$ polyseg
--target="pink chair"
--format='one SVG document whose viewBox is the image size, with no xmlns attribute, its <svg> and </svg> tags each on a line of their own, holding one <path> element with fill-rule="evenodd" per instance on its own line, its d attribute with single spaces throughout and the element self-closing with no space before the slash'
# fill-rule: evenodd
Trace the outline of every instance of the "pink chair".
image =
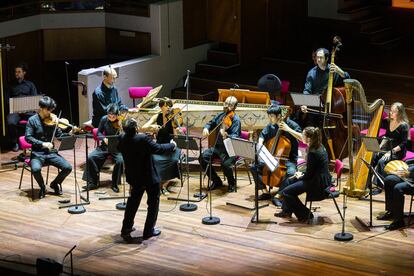
<svg viewBox="0 0 414 276">
<path fill-rule="evenodd" d="M 412 145 L 411 150 L 407 150 L 407 152 L 405 156 L 402 160 L 408 164 L 413 164 L 414 162 L 414 151 L 413 153 L 414 147 L 414 128 L 410 128 L 410 135 L 411 147 Z"/>
<path fill-rule="evenodd" d="M 133 100 L 133 107 L 136 107 L 135 103 L 135 99 L 141 99 L 147 96 L 149 92 L 153 87 L 149 86 L 144 86 L 146 87 L 131 87 L 128 89 L 130 98 L 134 99 Z"/>
<path fill-rule="evenodd" d="M 33 175 L 31 169 L 31 157 L 25 154 L 32 148 L 32 145 L 27 142 L 25 138 L 25 136 L 20 136 L 19 139 L 19 145 L 23 152 L 22 154 L 18 156 L 19 161 L 22 162 L 22 170 L 18 189 L 21 189 L 22 182 L 23 176 L 25 170 L 29 171 L 31 174 L 31 195 L 33 201 L 34 199 L 34 192 L 33 179 Z M 46 185 L 47 187 L 48 181 L 49 169 L 49 165 L 47 165 Z"/>
<path fill-rule="evenodd" d="M 341 183 L 340 178 L 341 180 L 342 171 L 344 167 L 344 165 L 341 160 L 337 159 L 335 162 L 335 171 L 337 179 L 336 180 L 336 185 L 338 188 L 340 192 L 341 189 Z M 333 192 L 335 191 L 335 187 L 332 187 L 331 186 L 331 192 Z M 333 188 L 333 191 L 332 189 Z"/>
<path fill-rule="evenodd" d="M 379 130 L 378 137 L 383 137 L 386 133 L 386 129 L 380 128 Z M 360 135 L 362 136 L 366 136 L 368 131 L 368 129 L 362 129 L 364 130 L 360 131 Z M 381 120 L 384 120 L 388 118 L 388 114 L 384 111 L 383 111 Z"/>
<path fill-rule="evenodd" d="M 286 104 L 287 95 L 289 92 L 290 82 L 285 80 L 282 80 L 281 83 L 281 104 Z"/>
</svg>

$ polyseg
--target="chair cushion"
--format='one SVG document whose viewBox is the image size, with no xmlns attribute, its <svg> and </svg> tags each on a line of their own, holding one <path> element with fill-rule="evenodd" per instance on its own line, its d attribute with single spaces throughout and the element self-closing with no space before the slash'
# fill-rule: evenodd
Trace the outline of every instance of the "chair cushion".
<svg viewBox="0 0 414 276">
<path fill-rule="evenodd" d="M 151 86 L 147 86 L 145 87 L 131 87 L 128 89 L 129 93 L 129 96 L 133 99 L 146 97 L 147 96 L 149 92 L 152 88 Z"/>
<path fill-rule="evenodd" d="M 406 155 L 405 156 L 402 160 L 405 162 L 411 160 L 413 160 L 414 158 L 414 152 L 410 151 L 407 151 Z"/>
</svg>

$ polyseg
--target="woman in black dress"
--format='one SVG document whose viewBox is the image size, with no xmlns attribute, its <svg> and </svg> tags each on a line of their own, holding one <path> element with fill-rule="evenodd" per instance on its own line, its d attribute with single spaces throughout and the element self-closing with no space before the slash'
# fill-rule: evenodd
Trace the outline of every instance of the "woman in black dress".
<svg viewBox="0 0 414 276">
<path fill-rule="evenodd" d="M 313 216 L 311 212 L 301 201 L 298 196 L 306 192 L 307 194 L 307 199 L 311 201 L 325 199 L 326 191 L 331 185 L 331 176 L 328 168 L 329 160 L 327 152 L 322 143 L 322 138 L 320 129 L 316 127 L 306 127 L 302 133 L 302 141 L 308 145 L 307 154 L 307 167 L 305 173 L 297 172 L 291 180 L 293 183 L 286 187 L 282 192 L 284 199 L 281 212 L 274 215 L 278 217 L 291 217 L 293 212 L 300 222 L 306 222 L 309 216 L 311 219 Z"/>
<path fill-rule="evenodd" d="M 387 151 L 386 153 L 378 153 L 374 156 L 372 164 L 373 166 L 377 166 L 377 172 L 381 175 L 385 177 L 386 175 L 384 169 L 387 163 L 392 160 L 401 160 L 405 157 L 407 150 L 407 145 L 409 133 L 409 125 L 407 116 L 403 104 L 399 102 L 394 102 L 391 106 L 389 113 L 388 119 L 386 123 L 386 133 L 381 142 L 380 148 Z M 374 182 L 380 183 L 374 179 Z"/>
<path fill-rule="evenodd" d="M 148 131 L 156 133 L 156 143 L 161 144 L 170 143 L 173 135 L 177 135 L 182 130 L 179 128 L 174 128 L 171 120 L 168 119 L 169 112 L 173 104 L 169 98 L 165 97 L 159 100 L 160 113 L 155 115 L 142 127 L 142 131 Z M 180 177 L 180 174 L 178 166 L 178 162 L 180 154 L 180 149 L 177 148 L 174 152 L 162 155 L 153 155 L 154 163 L 157 171 L 161 179 L 160 187 L 162 194 L 166 195 L 169 194 L 168 189 L 168 185 L 174 183 L 169 180 Z"/>
</svg>

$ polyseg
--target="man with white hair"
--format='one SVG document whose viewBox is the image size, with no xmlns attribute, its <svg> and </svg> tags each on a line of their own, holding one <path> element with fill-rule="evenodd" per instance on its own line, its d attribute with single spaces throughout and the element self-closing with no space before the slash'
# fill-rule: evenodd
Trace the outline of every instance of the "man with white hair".
<svg viewBox="0 0 414 276">
<path fill-rule="evenodd" d="M 108 105 L 112 103 L 117 104 L 120 111 L 128 109 L 122 104 L 121 99 L 118 94 L 117 88 L 114 87 L 114 83 L 116 78 L 117 78 L 117 74 L 115 70 L 109 66 L 104 70 L 103 75 L 103 80 L 101 85 L 96 88 L 93 94 L 93 111 L 92 124 L 94 127 L 98 127 L 100 121 L 103 116 L 107 115 L 107 109 Z"/>
<path fill-rule="evenodd" d="M 214 145 L 203 152 L 199 158 L 200 164 L 205 172 L 208 166 L 207 177 L 211 177 L 210 181 L 213 182 L 209 185 L 209 189 L 213 190 L 223 186 L 222 182 L 212 166 L 209 166 L 214 158 L 217 157 L 221 159 L 223 173 L 226 177 L 228 181 L 228 192 L 234 192 L 235 190 L 236 181 L 233 175 L 232 165 L 235 161 L 235 157 L 229 157 L 222 140 L 232 136 L 233 138 L 240 137 L 241 131 L 241 122 L 239 116 L 234 113 L 238 102 L 234 96 L 230 96 L 224 101 L 223 111 L 214 117 L 210 122 L 206 124 L 203 130 L 203 136 L 209 136 L 210 132 L 216 129 L 218 130 L 216 141 Z"/>
</svg>

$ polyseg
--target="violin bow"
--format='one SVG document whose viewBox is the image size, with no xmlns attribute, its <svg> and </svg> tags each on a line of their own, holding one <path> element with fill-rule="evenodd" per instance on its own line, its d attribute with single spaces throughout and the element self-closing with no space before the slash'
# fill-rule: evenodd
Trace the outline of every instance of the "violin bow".
<svg viewBox="0 0 414 276">
<path fill-rule="evenodd" d="M 50 143 L 53 143 L 53 140 L 55 137 L 58 125 L 61 115 L 62 111 L 60 111 L 58 117 L 57 116 L 57 121 L 55 125 L 52 137 Z"/>
</svg>

